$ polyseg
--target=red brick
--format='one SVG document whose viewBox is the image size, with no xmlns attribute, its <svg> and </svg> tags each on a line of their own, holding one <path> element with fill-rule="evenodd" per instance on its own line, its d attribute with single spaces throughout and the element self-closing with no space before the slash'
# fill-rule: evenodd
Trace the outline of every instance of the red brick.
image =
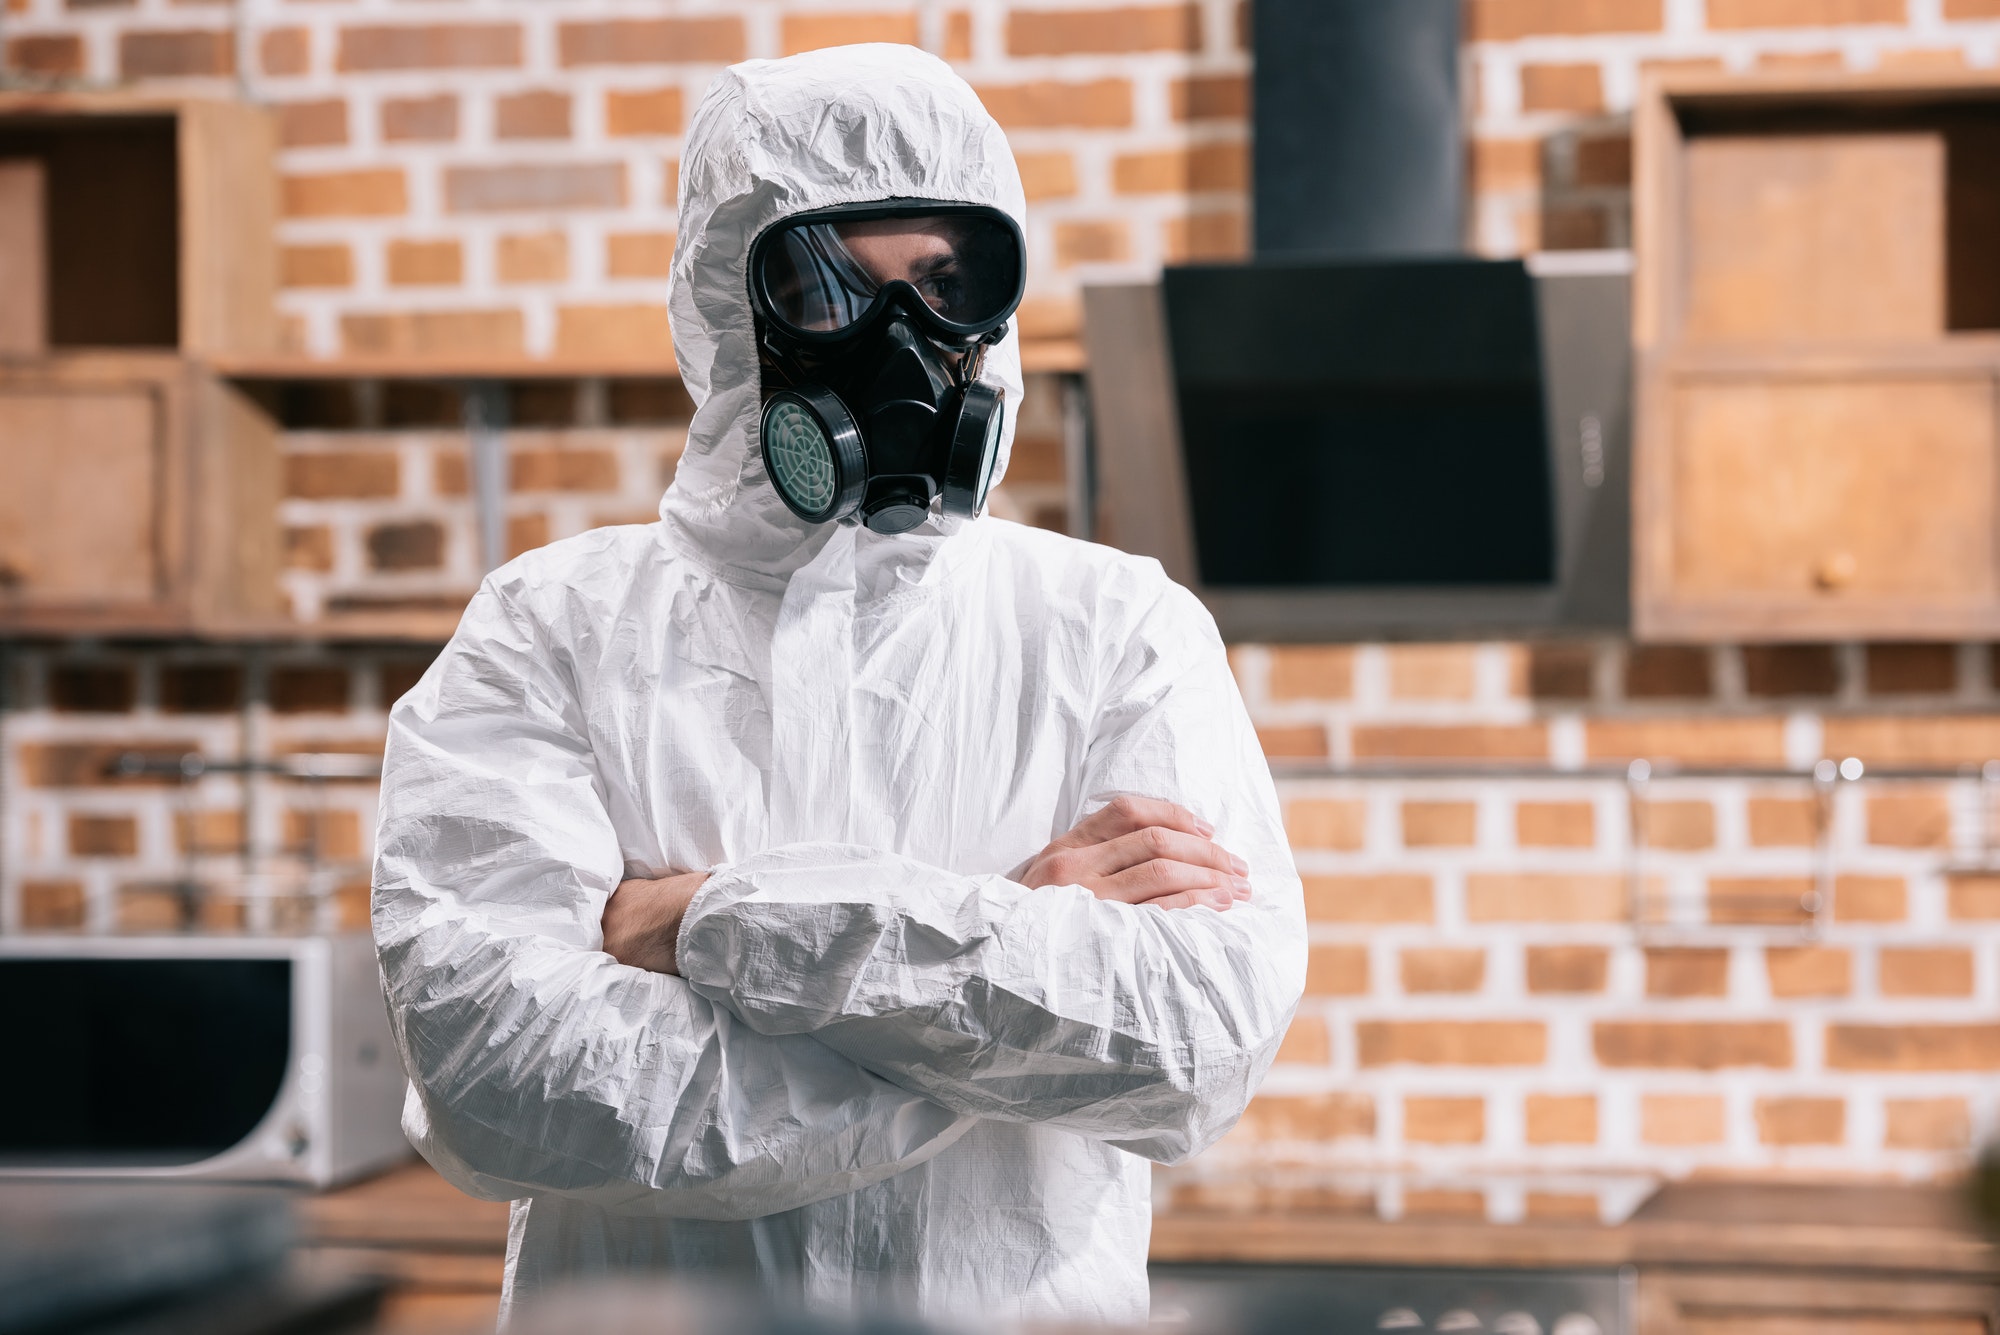
<svg viewBox="0 0 2000 1335">
<path fill-rule="evenodd" d="M 1589 203 L 1566 206 L 1548 204 L 1543 207 L 1538 222 L 1539 248 L 1546 250 L 1602 249 L 1610 244 L 1611 225 L 1609 211 L 1602 205 Z"/>
<path fill-rule="evenodd" d="M 556 350 L 559 354 L 583 359 L 596 358 L 641 360 L 653 357 L 664 361 L 673 347 L 665 304 L 645 303 L 561 306 L 557 312 Z"/>
<path fill-rule="evenodd" d="M 278 116 L 280 143 L 287 147 L 312 147 L 344 144 L 348 141 L 347 104 L 341 97 L 300 102 L 281 103 L 273 106 Z"/>
<path fill-rule="evenodd" d="M 406 658 L 382 663 L 378 668 L 378 697 L 385 707 L 394 703 L 416 686 L 430 665 L 431 658 Z"/>
<path fill-rule="evenodd" d="M 1815 892 L 1814 882 L 1806 876 L 1738 877 L 1718 876 L 1709 878 L 1707 892 L 1707 916 L 1711 923 L 1796 925 L 1811 919 L 1805 898 Z"/>
<path fill-rule="evenodd" d="M 1415 947 L 1404 949 L 1400 955 L 1401 986 L 1406 993 L 1459 993 L 1476 992 L 1483 986 L 1486 968 L 1486 951 L 1477 947 Z"/>
<path fill-rule="evenodd" d="M 1360 1064 L 1365 1067 L 1404 1063 L 1424 1065 L 1494 1066 L 1540 1065 L 1547 1058 L 1547 1034 L 1541 1022 L 1521 1020 L 1405 1020 L 1360 1022 L 1356 1028 Z"/>
<path fill-rule="evenodd" d="M 132 668 L 123 664 L 65 664 L 54 667 L 49 674 L 48 691 L 50 706 L 58 712 L 116 714 L 128 713 L 135 703 L 136 681 Z"/>
<path fill-rule="evenodd" d="M 1826 947 L 1769 947 L 1765 953 L 1770 992 L 1777 998 L 1835 997 L 1848 995 L 1851 985 L 1851 955 L 1847 949 Z"/>
<path fill-rule="evenodd" d="M 1881 695 L 1898 695 L 1947 693 L 1955 689 L 1957 678 L 1957 651 L 1954 645 L 1923 643 L 1868 644 L 1865 651 L 1866 682 L 1869 693 Z"/>
<path fill-rule="evenodd" d="M 1839 688 L 1838 662 L 1831 647 L 1822 645 L 1753 645 L 1744 647 L 1741 651 L 1746 691 L 1754 697 L 1829 696 Z"/>
<path fill-rule="evenodd" d="M 136 818 L 129 815 L 106 815 L 74 813 L 68 817 L 68 847 L 73 855 L 81 857 L 132 857 L 138 854 L 138 827 Z"/>
<path fill-rule="evenodd" d="M 1355 945 L 1313 945 L 1309 951 L 1306 992 L 1315 995 L 1365 995 L 1369 989 L 1370 966 L 1367 948 Z"/>
<path fill-rule="evenodd" d="M 307 72 L 310 64 L 310 31 L 299 27 L 284 27 L 267 30 L 260 39 L 260 64 L 265 75 L 276 77 L 298 76 Z"/>
<path fill-rule="evenodd" d="M 288 217 L 350 217 L 399 215 L 407 212 L 408 202 L 404 172 L 392 167 L 282 177 L 282 213 Z"/>
<path fill-rule="evenodd" d="M 1118 262 L 1127 259 L 1130 253 L 1130 233 L 1128 225 L 1122 220 L 1101 219 L 1058 222 L 1054 229 L 1055 256 L 1058 266 L 1066 268 L 1081 264 Z"/>
<path fill-rule="evenodd" d="M 139 743 L 93 742 L 50 743 L 20 742 L 16 748 L 17 762 L 26 786 L 40 788 L 138 787 L 178 787 L 182 780 L 177 772 L 126 774 L 116 771 L 121 756 L 138 755 L 150 761 L 178 764 L 185 755 L 202 751 L 199 743 L 189 739 Z"/>
<path fill-rule="evenodd" d="M 1529 64 L 1521 68 L 1522 108 L 1527 111 L 1599 112 L 1605 107 L 1601 73 L 1597 63 Z"/>
<path fill-rule="evenodd" d="M 359 814 L 353 810 L 337 809 L 291 808 L 283 812 L 283 847 L 295 855 L 314 854 L 321 858 L 351 860 L 361 858 L 363 851 Z"/>
<path fill-rule="evenodd" d="M 122 77 L 128 80 L 181 77 L 216 77 L 234 74 L 235 54 L 232 34 L 225 30 L 180 30 L 176 31 L 134 31 L 122 33 L 119 38 L 119 67 Z"/>
<path fill-rule="evenodd" d="M 387 271 L 390 284 L 400 286 L 423 285 L 456 285 L 462 280 L 462 259 L 460 244 L 455 240 L 415 241 L 391 241 L 387 249 Z"/>
<path fill-rule="evenodd" d="M 1206 209 L 1168 218 L 1163 224 L 1163 247 L 1170 263 L 1180 263 L 1210 260 L 1230 260 L 1245 258 L 1250 251 L 1247 213 L 1240 209 Z"/>
<path fill-rule="evenodd" d="M 503 283 L 561 282 L 568 276 L 568 251 L 566 234 L 559 232 L 503 235 L 496 240 L 496 274 Z"/>
<path fill-rule="evenodd" d="M 1526 953 L 1526 978 L 1529 991 L 1533 993 L 1597 993 L 1603 991 L 1607 982 L 1609 953 L 1605 947 L 1581 945 L 1528 946 Z"/>
<path fill-rule="evenodd" d="M 82 40 L 74 34 L 38 34 L 10 39 L 6 44 L 6 64 L 15 71 L 47 77 L 79 77 L 86 67 Z"/>
<path fill-rule="evenodd" d="M 508 517 L 505 528 L 504 545 L 508 559 L 547 544 L 551 540 L 550 517 L 544 513 L 517 514 Z"/>
<path fill-rule="evenodd" d="M 1945 0 L 1945 17 L 1952 20 L 2000 17 L 2000 0 Z"/>
<path fill-rule="evenodd" d="M 1250 1141 L 1299 1141 L 1328 1142 L 1344 1138 L 1373 1136 L 1375 1129 L 1374 1101 L 1365 1094 L 1328 1093 L 1309 1095 L 1261 1095 L 1250 1102 L 1239 1125 L 1239 1132 Z"/>
<path fill-rule="evenodd" d="M 385 99 L 381 105 L 381 133 L 384 140 L 393 142 L 406 141 L 434 142 L 455 140 L 459 126 L 459 105 L 457 97 L 450 93 L 422 97 Z"/>
<path fill-rule="evenodd" d="M 1733 1021 L 1599 1021 L 1594 1025 L 1593 1044 L 1599 1064 L 1614 1068 L 1668 1068 L 1709 1070 L 1747 1066 L 1782 1068 L 1793 1064 L 1793 1046 L 1789 1029 L 1780 1022 Z"/>
<path fill-rule="evenodd" d="M 241 667 L 233 663 L 197 663 L 163 663 L 158 674 L 158 703 L 163 713 L 178 714 L 229 713 L 239 708 L 242 700 L 243 673 Z"/>
<path fill-rule="evenodd" d="M 1466 878 L 1466 916 L 1472 922 L 1620 922 L 1629 916 L 1625 879 L 1612 873 L 1473 873 Z"/>
<path fill-rule="evenodd" d="M 1466 38 L 1475 41 L 1508 41 L 1532 36 L 1657 31 L 1662 27 L 1662 0 L 1468 0 L 1463 19 Z"/>
<path fill-rule="evenodd" d="M 1574 184 L 1583 187 L 1630 187 L 1632 171 L 1632 141 L 1628 135 L 1583 138 L 1576 142 L 1574 160 Z"/>
<path fill-rule="evenodd" d="M 380 25 L 350 27 L 340 30 L 336 68 L 347 72 L 465 68 L 515 67 L 522 63 L 522 34 L 519 25 L 511 23 L 478 24 Z"/>
<path fill-rule="evenodd" d="M 363 356 L 519 356 L 523 348 L 521 313 L 513 309 L 475 309 L 398 313 L 356 313 L 341 316 L 342 341 L 347 353 Z"/>
<path fill-rule="evenodd" d="M 1195 193 L 1217 191 L 1242 192 L 1248 185 L 1249 162 L 1247 146 L 1241 143 L 1206 144 L 1187 149 L 1159 150 L 1119 155 L 1113 162 L 1113 186 L 1121 194 L 1170 193 Z"/>
<path fill-rule="evenodd" d="M 1707 25 L 1713 29 L 1728 29 L 1806 26 L 1815 27 L 1848 24 L 1890 24 L 1900 26 L 1907 22 L 1906 0 L 1707 0 Z"/>
<path fill-rule="evenodd" d="M 1353 730 L 1353 751 L 1357 759 L 1413 759 L 1546 760 L 1550 751 L 1545 724 L 1357 725 Z"/>
<path fill-rule="evenodd" d="M 1783 720 L 1778 718 L 1688 717 L 1626 720 L 1592 719 L 1586 725 L 1586 744 L 1590 759 L 1600 761 L 1645 759 L 1697 764 L 1783 764 L 1785 757 Z"/>
<path fill-rule="evenodd" d="M 1593 1224 L 1601 1222 L 1602 1213 L 1598 1197 L 1593 1194 L 1538 1191 L 1530 1191 L 1525 1195 L 1524 1218 L 1531 1223 L 1570 1223 Z"/>
<path fill-rule="evenodd" d="M 613 162 L 596 163 L 567 161 L 558 163 L 448 168 L 445 174 L 446 209 L 454 213 L 566 210 L 621 207 L 627 200 L 624 164 Z"/>
<path fill-rule="evenodd" d="M 1986 1071 L 2000 1069 L 2000 1024 L 1875 1025 L 1857 1024 L 1830 1024 L 1827 1034 L 1827 1064 L 1831 1069 L 1866 1071 Z"/>
<path fill-rule="evenodd" d="M 1802 1096 L 1788 1099 L 1757 1099 L 1756 1104 L 1756 1136 L 1767 1145 L 1839 1145 L 1848 1130 L 1848 1105 L 1841 1099 L 1807 1099 Z"/>
<path fill-rule="evenodd" d="M 1845 54 L 1837 49 L 1805 52 L 1785 51 L 1767 51 L 1759 53 L 1755 68 L 1762 70 L 1797 71 L 1816 70 L 1844 70 L 1846 66 Z"/>
<path fill-rule="evenodd" d="M 1303 877 L 1305 904 L 1308 917 L 1317 921 L 1360 923 L 1426 923 L 1434 921 L 1435 906 L 1431 876 L 1418 873 L 1399 872 L 1374 874 L 1308 875 Z"/>
<path fill-rule="evenodd" d="M 605 93 L 605 130 L 608 135 L 618 137 L 679 135 L 684 127 L 684 101 L 682 91 L 677 86 L 635 90 L 611 89 Z"/>
<path fill-rule="evenodd" d="M 954 10 L 946 14 L 946 29 L 942 55 L 945 60 L 956 63 L 969 61 L 972 57 L 973 28 L 971 14 L 963 10 Z"/>
<path fill-rule="evenodd" d="M 370 567 L 375 570 L 388 571 L 437 568 L 443 564 L 444 537 L 443 528 L 432 520 L 375 525 L 368 530 L 366 540 Z"/>
<path fill-rule="evenodd" d="M 1950 916 L 1955 920 L 1968 921 L 1987 921 L 2000 920 L 2000 876 L 1973 874 L 1961 874 L 1948 878 L 1948 900 Z"/>
<path fill-rule="evenodd" d="M 1363 802 L 1353 799 L 1304 798 L 1291 801 L 1286 807 L 1286 822 L 1290 844 L 1297 849 L 1359 850 L 1365 842 L 1366 807 Z"/>
<path fill-rule="evenodd" d="M 287 569 L 313 570 L 322 572 L 331 571 L 334 563 L 333 534 L 327 525 L 309 525 L 305 526 L 287 526 L 283 533 L 283 567 Z"/>
<path fill-rule="evenodd" d="M 669 276 L 676 237 L 672 232 L 643 232 L 639 233 L 615 233 L 606 237 L 606 265 L 609 276 L 627 278 L 663 278 Z"/>
<path fill-rule="evenodd" d="M 1935 1150 L 1962 1150 L 1971 1142 L 1971 1121 L 1969 1108 L 1964 1098 L 1944 1097 L 1885 1101 L 1885 1147 L 1893 1149 Z"/>
<path fill-rule="evenodd" d="M 918 15 L 909 9 L 897 12 L 821 13 L 815 12 L 785 14 L 781 19 L 780 42 L 782 51 L 788 55 L 824 48 L 862 43 L 888 43 L 912 46 L 920 45 Z"/>
<path fill-rule="evenodd" d="M 1646 991 L 1649 996 L 1664 998 L 1689 997 L 1720 997 L 1728 994 L 1729 951 L 1718 948 L 1651 948 L 1646 951 Z"/>
<path fill-rule="evenodd" d="M 676 63 L 727 64 L 743 60 L 747 49 L 742 19 L 733 16 L 613 20 L 563 23 L 558 34 L 560 59 L 563 66 Z"/>
<path fill-rule="evenodd" d="M 280 286 L 287 288 L 344 287 L 351 285 L 353 278 L 352 256 L 347 245 L 340 243 L 282 247 L 280 253 Z"/>
<path fill-rule="evenodd" d="M 1017 152 L 1015 156 L 1026 198 L 1030 201 L 1071 197 L 1076 194 L 1078 186 L 1073 155 L 1066 151 Z"/>
<path fill-rule="evenodd" d="M 1201 45 L 1200 14 L 1195 3 L 1085 10 L 1067 9 L 1051 10 L 1013 9 L 1007 23 L 1007 49 L 1014 56 L 1130 53 L 1148 51 L 1198 51 Z"/>
<path fill-rule="evenodd" d="M 1530 1094 L 1524 1102 L 1526 1141 L 1533 1145 L 1593 1145 L 1598 1137 L 1598 1109 L 1596 1097 L 1588 1094 L 1572 1095 Z"/>
<path fill-rule="evenodd" d="M 400 476 L 397 455 L 391 450 L 361 450 L 357 451 L 331 451 L 288 454 L 284 459 L 286 496 L 304 499 L 357 499 L 394 497 L 400 492 Z"/>
<path fill-rule="evenodd" d="M 1645 1144 L 1657 1146 L 1689 1146 L 1721 1143 L 1725 1136 L 1725 1111 L 1722 1099 L 1714 1095 L 1654 1095 L 1643 1096 L 1641 1102 L 1641 1138 Z"/>
<path fill-rule="evenodd" d="M 1704 800 L 1653 801 L 1643 802 L 1638 813 L 1646 844 L 1667 850 L 1684 851 L 1704 849 L 1714 845 L 1715 814 L 1713 804 Z"/>
<path fill-rule="evenodd" d="M 1472 1189 L 1405 1189 L 1403 1197 L 1403 1217 L 1414 1220 L 1451 1220 L 1465 1222 L 1483 1222 L 1488 1218 L 1484 1192 Z"/>
<path fill-rule="evenodd" d="M 1836 757 L 1857 757 L 1870 764 L 1935 765 L 1980 764 L 1989 759 L 2000 758 L 2000 715 L 1900 715 L 1892 716 L 1834 716 L 1823 720 L 1823 753 Z"/>
<path fill-rule="evenodd" d="M 1326 699 L 1347 699 L 1353 691 L 1353 650 L 1344 646 L 1273 646 L 1269 651 L 1269 692 L 1273 700 Z"/>
<path fill-rule="evenodd" d="M 1476 843 L 1476 806 L 1471 802 L 1408 801 L 1403 803 L 1401 811 L 1402 841 L 1406 847 L 1467 847 Z"/>
<path fill-rule="evenodd" d="M 1480 1144 L 1486 1137 L 1485 1099 L 1477 1097 L 1433 1097 L 1406 1095 L 1403 1101 L 1403 1139 L 1411 1144 Z"/>
<path fill-rule="evenodd" d="M 1261 726 L 1255 729 L 1260 745 L 1268 759 L 1304 759 L 1323 758 L 1328 755 L 1327 737 L 1323 726 L 1316 724 L 1283 726 Z"/>
<path fill-rule="evenodd" d="M 1712 690 L 1711 655 L 1706 647 L 1674 645 L 1635 645 L 1628 648 L 1624 668 L 1624 693 L 1633 699 L 1696 699 L 1709 697 Z"/>
<path fill-rule="evenodd" d="M 21 924 L 25 931 L 74 930 L 85 926 L 86 902 L 82 885 L 79 881 L 61 879 L 25 879 L 18 884 Z"/>
<path fill-rule="evenodd" d="M 517 492 L 566 491 L 614 491 L 618 489 L 618 467 L 616 455 L 609 450 L 591 449 L 540 449 L 516 448 L 510 452 L 510 490 Z"/>
<path fill-rule="evenodd" d="M 1836 922 L 1900 922 L 1907 918 L 1907 886 L 1902 877 L 1853 874 L 1835 876 L 1833 915 Z"/>
<path fill-rule="evenodd" d="M 565 139 L 571 134 L 571 99 L 567 93 L 550 90 L 530 90 L 500 97 L 495 100 L 495 136 L 503 140 Z"/>
<path fill-rule="evenodd" d="M 345 713 L 349 706 L 351 673 L 344 667 L 337 665 L 295 665 L 276 666 L 271 673 L 269 683 L 269 701 L 274 712 L 282 714 L 317 713 Z"/>
<path fill-rule="evenodd" d="M 1970 997 L 1974 989 L 1974 960 L 1970 950 L 1957 947 L 1898 948 L 1883 947 L 1878 957 L 1878 987 L 1884 997 Z"/>
<path fill-rule="evenodd" d="M 1595 842 L 1595 808 L 1589 802 L 1520 802 L 1515 811 L 1516 841 L 1522 847 L 1592 847 Z"/>
<path fill-rule="evenodd" d="M 1586 644 L 1551 644 L 1529 646 L 1528 675 L 1528 691 L 1533 698 L 1555 700 L 1587 700 L 1592 697 L 1595 654 L 1593 646 Z M 1503 144 L 1490 141 L 1475 144 L 1475 159 L 1490 152 L 1498 152 Z M 1505 141 L 1505 143 L 1534 149 L 1531 141 Z"/>
<path fill-rule="evenodd" d="M 1804 847 L 1816 843 L 1819 820 L 1817 803 L 1811 798 L 1751 797 L 1747 809 L 1750 844 L 1757 847 L 1787 846 Z"/>
<path fill-rule="evenodd" d="M 1951 815 L 1947 793 L 1940 789 L 1893 789 L 1871 795 L 1867 803 L 1867 837 L 1869 843 L 1881 846 L 1916 848 L 1944 848 L 1950 843 Z"/>
<path fill-rule="evenodd" d="M 1086 82 L 1046 80 L 1010 85 L 982 85 L 975 90 L 991 115 L 1005 128 L 1116 128 L 1131 125 L 1133 117 L 1132 87 L 1128 79 L 1107 78 Z"/>
<path fill-rule="evenodd" d="M 1240 75 L 1211 75 L 1172 80 L 1169 85 L 1170 114 L 1178 121 L 1247 119 L 1250 114 L 1250 92 L 1248 79 Z"/>
<path fill-rule="evenodd" d="M 1394 698 L 1406 700 L 1469 700 L 1475 692 L 1476 652 L 1472 646 L 1453 644 L 1395 645 L 1386 647 L 1390 693 Z"/>
</svg>

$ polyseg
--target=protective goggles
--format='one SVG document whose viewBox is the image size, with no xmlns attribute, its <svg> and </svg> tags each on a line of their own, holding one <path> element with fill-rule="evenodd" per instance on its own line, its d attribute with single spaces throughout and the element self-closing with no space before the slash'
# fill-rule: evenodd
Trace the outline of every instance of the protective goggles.
<svg viewBox="0 0 2000 1335">
<path fill-rule="evenodd" d="M 1009 318 L 1023 298 L 1026 247 L 1015 219 L 995 207 L 916 200 L 892 200 L 798 214 L 766 230 L 751 247 L 750 286 L 758 312 L 796 339 L 809 343 L 838 341 L 874 319 L 890 303 L 899 306 L 925 331 L 943 342 L 970 343 L 990 334 Z"/>
</svg>

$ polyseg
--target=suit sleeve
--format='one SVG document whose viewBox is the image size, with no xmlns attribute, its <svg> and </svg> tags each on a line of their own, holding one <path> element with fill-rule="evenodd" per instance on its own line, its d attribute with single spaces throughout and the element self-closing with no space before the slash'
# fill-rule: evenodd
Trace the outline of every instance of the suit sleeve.
<svg viewBox="0 0 2000 1335">
<path fill-rule="evenodd" d="M 572 678 L 546 633 L 488 582 L 440 660 L 391 714 L 374 879 L 374 927 L 392 1024 L 411 1084 L 404 1125 L 423 1155 L 462 1190 L 495 1199 L 558 1193 L 637 1212 L 719 1219 L 757 1217 L 851 1191 L 928 1159 L 963 1133 L 970 1121 L 806 1036 L 760 1033 L 678 979 L 623 966 L 601 950 L 600 916 L 623 871 Z"/>
<path fill-rule="evenodd" d="M 787 845 L 718 871 L 692 902 L 680 936 L 681 969 L 694 988 L 766 1035 L 812 1035 L 829 1048 L 913 1091 L 968 1115 L 1052 1124 L 1170 1163 L 1205 1148 L 1235 1123 L 1274 1056 L 1303 989 L 1305 938 L 1301 889 L 1283 834 L 1274 788 L 1212 622 L 1193 597 L 1171 584 L 1126 641 L 1103 685 L 1076 818 L 1124 794 L 1177 801 L 1210 820 L 1220 842 L 1249 862 L 1253 896 L 1224 913 L 1200 907 L 1173 911 L 1101 901 L 1079 886 L 1030 889 L 999 876 L 957 876 L 906 858 L 838 844 Z"/>
</svg>

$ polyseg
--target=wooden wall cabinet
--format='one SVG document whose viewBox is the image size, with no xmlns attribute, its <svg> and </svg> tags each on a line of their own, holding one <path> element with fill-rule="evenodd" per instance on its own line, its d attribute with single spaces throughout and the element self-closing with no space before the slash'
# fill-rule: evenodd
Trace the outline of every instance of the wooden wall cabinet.
<svg viewBox="0 0 2000 1335">
<path fill-rule="evenodd" d="M 212 359 L 268 354 L 275 345 L 275 133 L 269 112 L 242 103 L 115 94 L 0 93 L 0 272 L 8 314 L 0 320 L 0 633 L 219 633 L 275 624 L 279 610 L 278 465 L 274 425 L 251 398 L 212 372 Z"/>
<path fill-rule="evenodd" d="M 0 487 L 0 633 L 223 633 L 273 624 L 279 613 L 278 460 L 274 426 L 263 410 L 238 389 L 188 360 L 161 354 L 83 354 L 30 364 L 0 362 L 0 451 L 7 479 Z"/>
<path fill-rule="evenodd" d="M 1635 629 L 1643 639 L 1973 638 L 2000 634 L 2000 77 L 1987 73 L 1922 78 L 1835 74 L 1730 76 L 1681 73 L 1650 76 L 1635 118 L 1635 338 L 1639 383 L 1634 478 Z"/>
</svg>

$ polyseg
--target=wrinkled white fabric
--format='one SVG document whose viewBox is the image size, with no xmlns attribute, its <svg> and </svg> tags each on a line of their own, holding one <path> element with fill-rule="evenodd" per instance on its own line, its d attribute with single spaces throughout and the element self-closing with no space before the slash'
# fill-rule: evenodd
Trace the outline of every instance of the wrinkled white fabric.
<svg viewBox="0 0 2000 1335">
<path fill-rule="evenodd" d="M 760 396 L 743 262 L 754 235 L 782 216 L 843 201 L 914 195 L 1024 209 L 1007 143 L 967 87 L 940 62 L 910 49 L 875 45 L 730 68 L 697 111 L 686 154 L 672 305 L 680 367 L 699 410 L 659 524 L 598 530 L 525 555 L 488 577 L 447 649 L 391 714 L 375 874 L 374 923 L 395 1030 L 412 1083 L 405 1128 L 428 1160 L 467 1192 L 513 1202 L 507 1301 L 577 1275 L 634 1268 L 746 1275 L 774 1295 L 839 1309 L 888 1304 L 938 1315 L 1143 1319 L 1150 1166 L 1197 1152 L 1233 1124 L 1274 1054 L 1303 985 L 1302 905 L 1268 774 L 1209 617 L 1152 562 L 990 518 L 932 523 L 896 537 L 794 520 L 769 487 L 753 444 Z M 1108 904 L 1079 887 L 1027 888 L 1008 879 L 1051 839 L 1120 793 L 1166 798 L 1193 808 L 1250 867 L 1254 897 L 1225 913 Z M 601 952 L 600 913 L 622 877 L 714 868 L 685 918 L 679 979 L 630 969 Z M 985 370 L 1019 402 L 1018 352 L 1010 336 Z"/>
</svg>

